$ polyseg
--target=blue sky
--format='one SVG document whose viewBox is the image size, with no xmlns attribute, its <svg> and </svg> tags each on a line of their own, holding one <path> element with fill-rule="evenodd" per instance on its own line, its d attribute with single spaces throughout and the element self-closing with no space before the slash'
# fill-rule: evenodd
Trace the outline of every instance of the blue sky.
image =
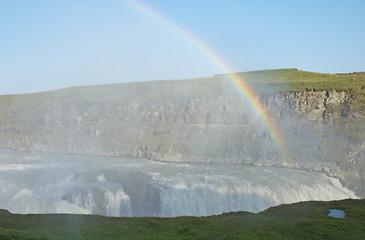
<svg viewBox="0 0 365 240">
<path fill-rule="evenodd" d="M 245 71 L 293 67 L 303 70 L 327 73 L 365 71 L 365 13 L 365 1 L 330 1 L 318 0 L 314 1 L 214 0 L 140 0 L 166 18 L 168 23 L 136 6 L 133 1 L 113 0 L 104 1 L 88 0 L 0 0 L 0 94 L 12 94 L 44 91 L 74 86 L 150 80 L 179 79 L 211 76 L 226 71 L 214 59 L 186 37 L 175 26 L 181 27 L 207 44 L 236 71 Z"/>
</svg>

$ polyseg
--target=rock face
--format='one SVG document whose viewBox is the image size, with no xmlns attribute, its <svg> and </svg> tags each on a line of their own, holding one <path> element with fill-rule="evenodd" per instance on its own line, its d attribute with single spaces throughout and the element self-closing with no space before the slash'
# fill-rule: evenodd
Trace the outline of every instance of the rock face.
<svg viewBox="0 0 365 240">
<path fill-rule="evenodd" d="M 257 166 L 272 166 L 285 167 L 315 171 L 321 171 L 338 178 L 360 196 L 365 196 L 364 179 L 365 173 L 357 166 L 363 164 L 365 153 L 364 138 L 353 140 L 348 136 L 354 129 L 354 121 L 365 118 L 352 116 L 346 105 L 351 98 L 351 93 L 343 91 L 311 91 L 307 90 L 299 92 L 265 93 L 260 94 L 260 100 L 285 141 L 280 143 L 272 136 L 272 132 L 252 108 L 252 104 L 246 102 L 238 92 L 189 96 L 165 96 L 150 98 L 136 94 L 128 99 L 117 99 L 109 98 L 98 101 L 92 98 L 84 98 L 73 95 L 51 97 L 41 96 L 33 103 L 32 96 L 16 96 L 3 105 L 0 111 L 0 147 L 22 150 L 41 151 L 53 153 L 88 154 L 112 156 L 129 156 L 160 161 L 222 163 L 229 164 L 247 164 Z"/>
</svg>

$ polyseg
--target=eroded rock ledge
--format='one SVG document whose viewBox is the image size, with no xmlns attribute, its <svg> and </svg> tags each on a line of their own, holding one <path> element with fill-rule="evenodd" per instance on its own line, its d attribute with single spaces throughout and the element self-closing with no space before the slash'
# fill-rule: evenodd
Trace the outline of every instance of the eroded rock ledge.
<svg viewBox="0 0 365 240">
<path fill-rule="evenodd" d="M 5 108 L 0 110 L 0 146 L 12 149 L 38 151 L 54 153 L 85 154 L 146 158 L 158 161 L 222 163 L 233 164 L 247 164 L 257 166 L 274 166 L 325 172 L 327 174 L 338 178 L 347 186 L 354 190 L 361 196 L 365 196 L 364 173 L 357 171 L 355 166 L 364 158 L 365 146 L 363 139 L 354 141 L 349 137 L 355 119 L 363 118 L 363 116 L 355 116 L 347 106 L 352 97 L 351 93 L 343 91 L 306 91 L 262 94 L 260 99 L 272 117 L 285 140 L 284 146 L 278 145 L 265 125 L 239 94 L 194 96 L 195 97 L 173 96 L 150 99 L 138 96 L 124 100 L 112 101 L 78 100 L 72 97 L 44 98 L 39 103 L 26 107 L 14 101 Z"/>
</svg>

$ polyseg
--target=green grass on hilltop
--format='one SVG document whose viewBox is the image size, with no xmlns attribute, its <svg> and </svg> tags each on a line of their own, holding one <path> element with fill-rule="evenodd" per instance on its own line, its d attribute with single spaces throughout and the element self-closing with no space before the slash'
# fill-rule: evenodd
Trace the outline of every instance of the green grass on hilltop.
<svg viewBox="0 0 365 240">
<path fill-rule="evenodd" d="M 271 208 L 261 213 L 255 214 L 245 212 L 231 213 L 216 216 L 204 217 L 153 218 L 146 217 L 140 218 L 120 218 L 86 215 L 66 215 L 62 214 L 30 215 L 23 215 L 11 214 L 4 210 L 0 210 L 0 239 L 4 240 L 9 239 L 223 239 L 342 239 L 365 239 L 365 200 L 344 200 L 329 202 L 305 202 L 288 205 L 283 205 Z M 333 218 L 328 216 L 329 210 L 333 208 L 341 209 L 346 211 L 346 217 L 342 219 Z"/>
<path fill-rule="evenodd" d="M 16 106 L 29 107 L 35 106 L 44 101 L 54 101 L 58 99 L 64 99 L 69 101 L 108 102 L 120 102 L 129 99 L 157 99 L 169 97 L 186 97 L 212 95 L 224 95 L 231 94 L 237 91 L 232 81 L 226 74 L 205 78 L 181 80 L 174 80 L 139 82 L 90 86 L 68 88 L 59 90 L 32 94 L 12 95 L 6 95 L 0 96 L 0 107 L 5 104 L 15 104 Z M 236 73 L 257 91 L 270 92 L 280 92 L 314 90 L 323 90 L 327 91 L 331 90 L 346 91 L 351 92 L 354 96 L 354 105 L 361 111 L 365 110 L 365 73 L 341 74 L 327 74 L 302 71 L 295 69 L 278 69 L 276 70 L 266 70 L 240 73 Z"/>
<path fill-rule="evenodd" d="M 255 88 L 267 92 L 276 92 L 299 91 L 311 90 L 316 91 L 332 91 L 332 90 L 349 92 L 353 96 L 350 103 L 353 110 L 363 112 L 365 111 L 365 73 L 333 74 L 316 73 L 298 70 L 296 69 L 279 69 L 277 70 L 269 70 L 241 73 L 246 80 Z"/>
</svg>

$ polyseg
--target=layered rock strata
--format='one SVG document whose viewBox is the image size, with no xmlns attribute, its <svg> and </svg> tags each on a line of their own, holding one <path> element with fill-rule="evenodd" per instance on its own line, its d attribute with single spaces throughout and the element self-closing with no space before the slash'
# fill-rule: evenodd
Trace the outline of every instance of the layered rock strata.
<svg viewBox="0 0 365 240">
<path fill-rule="evenodd" d="M 274 166 L 325 172 L 327 174 L 338 178 L 347 186 L 356 191 L 358 195 L 365 196 L 364 175 L 356 166 L 363 163 L 365 144 L 363 139 L 350 139 L 354 121 L 362 118 L 362 116 L 353 116 L 346 106 L 351 99 L 351 93 L 342 91 L 306 91 L 296 92 L 272 93 L 261 93 L 260 99 L 270 116 L 270 121 L 274 122 L 270 129 L 249 103 L 238 93 L 212 95 L 208 94 L 197 96 L 164 96 L 156 98 L 150 98 L 136 94 L 132 98 L 115 100 L 110 99 L 101 101 L 90 98 L 79 99 L 74 96 L 63 96 L 50 98 L 42 97 L 34 104 L 24 104 L 29 101 L 25 95 L 18 101 L 16 97 L 0 110 L 0 147 L 22 150 L 41 151 L 52 153 L 85 154 L 112 156 L 125 156 L 149 159 L 159 161 L 220 163 L 229 164 L 247 164 L 257 166 Z M 285 141 L 279 142 L 274 137 L 272 128 L 276 125 L 275 129 Z"/>
</svg>

